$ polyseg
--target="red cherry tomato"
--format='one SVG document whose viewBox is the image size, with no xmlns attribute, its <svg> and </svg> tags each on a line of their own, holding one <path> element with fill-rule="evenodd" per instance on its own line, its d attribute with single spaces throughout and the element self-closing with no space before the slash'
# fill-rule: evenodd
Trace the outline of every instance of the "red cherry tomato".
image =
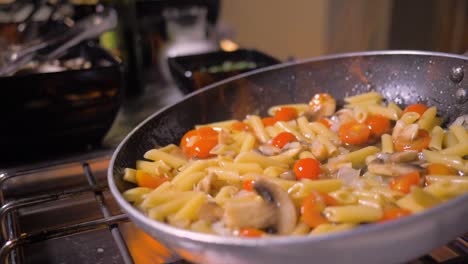
<svg viewBox="0 0 468 264">
<path fill-rule="evenodd" d="M 239 131 L 248 131 L 250 130 L 250 126 L 247 124 L 243 122 L 237 121 L 235 122 L 231 125 L 232 130 Z"/>
<path fill-rule="evenodd" d="M 274 116 L 275 120 L 280 121 L 289 121 L 297 118 L 298 116 L 297 110 L 295 108 L 289 107 L 281 107 L 275 112 Z"/>
<path fill-rule="evenodd" d="M 319 191 L 314 191 L 308 196 L 302 200 L 301 207 L 301 214 L 303 222 L 312 228 L 314 228 L 321 224 L 329 222 L 321 213 L 326 206 L 333 206 L 338 205 L 337 201 L 332 197 L 325 193 L 317 192 Z"/>
<path fill-rule="evenodd" d="M 383 215 L 381 219 L 377 222 L 381 223 L 394 220 L 407 216 L 411 215 L 411 212 L 405 209 L 399 208 L 386 208 L 388 209 L 384 209 Z"/>
<path fill-rule="evenodd" d="M 390 189 L 406 193 L 409 193 L 412 185 L 418 186 L 420 182 L 420 176 L 419 172 L 415 171 L 404 175 L 402 175 L 392 179 L 389 184 Z"/>
<path fill-rule="evenodd" d="M 320 163 L 318 160 L 311 158 L 305 158 L 297 161 L 294 165 L 293 170 L 295 174 L 297 180 L 304 179 L 309 179 L 313 180 L 318 179 L 321 172 Z"/>
<path fill-rule="evenodd" d="M 356 121 L 351 121 L 344 124 L 340 127 L 338 132 L 340 138 L 342 142 L 353 145 L 360 145 L 366 143 L 369 139 L 370 134 L 370 130 L 366 124 L 359 123 Z"/>
<path fill-rule="evenodd" d="M 379 137 L 386 133 L 390 131 L 391 127 L 391 123 L 390 123 L 389 119 L 386 118 L 380 115 L 371 115 L 373 116 L 369 116 L 366 120 L 366 123 L 370 131 L 371 136 L 375 137 Z"/>
<path fill-rule="evenodd" d="M 427 174 L 430 175 L 457 175 L 457 171 L 454 169 L 446 165 L 438 163 L 431 163 L 427 168 Z"/>
<path fill-rule="evenodd" d="M 330 128 L 332 124 L 330 120 L 326 118 L 321 118 L 316 121 L 324 125 L 328 128 Z"/>
<path fill-rule="evenodd" d="M 136 173 L 136 181 L 138 186 L 142 187 L 153 188 L 153 189 L 158 187 L 159 186 L 163 183 L 169 180 L 167 177 L 163 176 L 152 175 L 141 170 L 137 170 Z"/>
<path fill-rule="evenodd" d="M 407 113 L 408 112 L 417 112 L 421 117 L 428 108 L 426 105 L 421 104 L 417 103 L 418 104 L 413 104 L 408 106 L 404 109 L 403 114 Z"/>
<path fill-rule="evenodd" d="M 288 143 L 297 140 L 295 136 L 291 133 L 287 132 L 282 132 L 273 138 L 271 142 L 273 146 L 280 148 L 282 148 Z"/>
<path fill-rule="evenodd" d="M 210 152 L 212 148 L 218 144 L 218 132 L 213 129 L 214 128 L 208 127 L 201 127 L 201 128 L 187 132 L 182 139 L 180 144 L 183 152 L 191 158 L 196 157 L 202 159 L 207 158 L 213 156 Z"/>
<path fill-rule="evenodd" d="M 275 118 L 271 117 L 266 117 L 262 119 L 262 122 L 265 127 L 272 126 L 278 121 Z"/>
<path fill-rule="evenodd" d="M 420 129 L 418 131 L 417 137 L 413 140 L 412 141 L 408 140 L 396 139 L 394 142 L 394 146 L 396 150 L 401 152 L 402 151 L 411 150 L 422 151 L 422 150 L 427 148 L 430 142 L 431 138 L 429 134 L 426 130 Z"/>
<path fill-rule="evenodd" d="M 253 186 L 255 182 L 254 180 L 247 180 L 243 182 L 243 189 L 247 191 L 253 191 Z"/>
<path fill-rule="evenodd" d="M 260 230 L 253 228 L 241 228 L 239 231 L 239 236 L 252 238 L 256 237 L 260 237 L 264 235 L 264 232 Z"/>
</svg>

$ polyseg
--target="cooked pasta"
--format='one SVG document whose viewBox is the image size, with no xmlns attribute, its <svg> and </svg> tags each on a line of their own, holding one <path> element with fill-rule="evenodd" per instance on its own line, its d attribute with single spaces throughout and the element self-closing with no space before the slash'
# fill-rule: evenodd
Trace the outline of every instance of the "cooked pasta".
<svg viewBox="0 0 468 264">
<path fill-rule="evenodd" d="M 122 193 L 124 198 L 149 217 L 157 221 L 198 232 L 228 236 L 252 237 L 282 235 L 319 235 L 349 230 L 368 223 L 380 223 L 420 212 L 468 192 L 468 133 L 464 126 L 456 124 L 443 128 L 435 106 L 429 107 L 419 104 L 411 105 L 403 110 L 393 102 L 386 103 L 382 95 L 376 91 L 344 98 L 344 107 L 337 110 L 335 98 L 327 94 L 316 94 L 309 103 L 276 105 L 267 110 L 270 117 L 264 118 L 258 115 L 249 115 L 243 120 L 228 120 L 199 125 L 185 134 L 179 145 L 172 144 L 149 150 L 135 163 L 135 167 L 124 169 L 123 179 L 135 186 Z"/>
</svg>

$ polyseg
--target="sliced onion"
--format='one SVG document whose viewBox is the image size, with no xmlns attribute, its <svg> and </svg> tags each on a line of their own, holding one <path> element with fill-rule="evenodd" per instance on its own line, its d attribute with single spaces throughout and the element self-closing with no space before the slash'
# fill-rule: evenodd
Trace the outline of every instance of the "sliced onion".
<svg viewBox="0 0 468 264">
<path fill-rule="evenodd" d="M 278 148 L 270 145 L 263 145 L 258 148 L 261 154 L 268 156 L 272 156 L 277 154 L 280 153 L 281 149 Z"/>
<path fill-rule="evenodd" d="M 337 174 L 337 178 L 343 180 L 346 187 L 347 186 L 352 186 L 353 184 L 357 184 L 354 182 L 357 181 L 360 179 L 360 170 L 358 170 L 348 167 L 342 167 L 338 170 Z"/>
</svg>

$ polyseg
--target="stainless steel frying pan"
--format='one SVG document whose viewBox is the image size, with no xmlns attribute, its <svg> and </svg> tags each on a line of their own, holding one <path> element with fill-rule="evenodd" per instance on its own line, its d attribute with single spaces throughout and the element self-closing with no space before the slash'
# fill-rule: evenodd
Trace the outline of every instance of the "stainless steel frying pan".
<svg viewBox="0 0 468 264">
<path fill-rule="evenodd" d="M 132 186 L 122 180 L 124 167 L 134 167 L 135 162 L 149 149 L 171 143 L 178 143 L 183 134 L 197 124 L 234 118 L 241 119 L 251 112 L 264 115 L 271 105 L 308 101 L 314 93 L 327 92 L 338 98 L 374 90 L 381 92 L 386 98 L 402 105 L 421 102 L 438 107 L 442 116 L 450 122 L 460 115 L 468 113 L 468 57 L 448 54 L 413 51 L 379 51 L 326 56 L 298 62 L 279 65 L 246 74 L 209 86 L 154 114 L 132 131 L 117 148 L 112 158 L 108 174 L 109 186 L 118 203 L 134 222 L 152 236 L 165 244 L 182 257 L 197 263 L 392 263 L 401 263 L 418 257 L 468 231 L 468 194 L 419 214 L 384 224 L 363 226 L 348 232 L 316 237 L 287 237 L 247 239 L 202 234 L 176 228 L 150 219 L 126 202 L 120 193 Z"/>
</svg>

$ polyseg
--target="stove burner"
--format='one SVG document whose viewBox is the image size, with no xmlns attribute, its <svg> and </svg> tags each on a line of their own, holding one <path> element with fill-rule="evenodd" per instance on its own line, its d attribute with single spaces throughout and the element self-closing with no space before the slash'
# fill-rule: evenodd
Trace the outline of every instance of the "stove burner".
<svg viewBox="0 0 468 264">
<path fill-rule="evenodd" d="M 0 262 L 17 264 L 28 263 L 126 263 L 159 263 L 188 264 L 188 262 L 175 258 L 170 251 L 132 224 L 121 211 L 108 190 L 106 176 L 111 151 L 101 151 L 70 159 L 39 164 L 29 167 L 15 168 L 0 172 L 0 215 L 1 235 Z M 444 263 L 468 263 L 468 236 L 465 235 L 419 259 L 409 262 L 411 264 Z"/>
</svg>

